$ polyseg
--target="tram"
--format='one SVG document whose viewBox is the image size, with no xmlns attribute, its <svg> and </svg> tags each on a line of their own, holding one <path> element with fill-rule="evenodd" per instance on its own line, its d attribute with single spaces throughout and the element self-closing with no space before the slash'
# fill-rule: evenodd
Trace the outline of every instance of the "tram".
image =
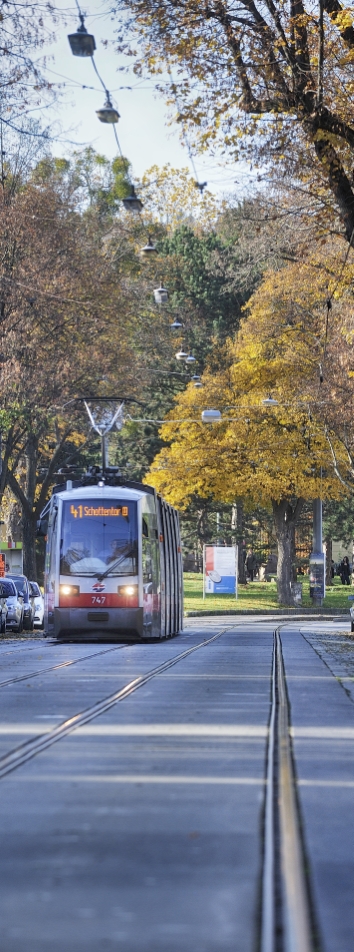
<svg viewBox="0 0 354 952">
<path fill-rule="evenodd" d="M 94 469 L 80 480 L 71 480 L 54 487 L 50 501 L 42 512 L 37 531 L 46 537 L 45 578 L 45 628 L 47 635 L 59 639 L 81 640 L 157 639 L 168 638 L 178 633 L 183 628 L 183 581 L 181 548 L 178 512 L 172 507 L 151 487 L 114 476 L 111 472 Z"/>
</svg>

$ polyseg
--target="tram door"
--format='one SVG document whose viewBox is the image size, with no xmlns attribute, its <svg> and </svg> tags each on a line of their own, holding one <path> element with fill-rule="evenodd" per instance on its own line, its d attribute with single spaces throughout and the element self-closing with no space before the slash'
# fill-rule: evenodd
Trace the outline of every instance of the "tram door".
<svg viewBox="0 0 354 952">
<path fill-rule="evenodd" d="M 144 511 L 142 515 L 142 565 L 143 587 L 143 606 L 145 637 L 160 637 L 160 584 L 159 557 L 157 533 L 156 513 Z"/>
<path fill-rule="evenodd" d="M 45 607 L 48 613 L 47 618 L 48 631 L 51 631 L 54 627 L 54 611 L 56 594 L 57 560 L 57 542 L 58 520 L 58 505 L 53 505 L 49 516 L 48 525 L 48 536 L 46 556 L 45 587 Z"/>
</svg>

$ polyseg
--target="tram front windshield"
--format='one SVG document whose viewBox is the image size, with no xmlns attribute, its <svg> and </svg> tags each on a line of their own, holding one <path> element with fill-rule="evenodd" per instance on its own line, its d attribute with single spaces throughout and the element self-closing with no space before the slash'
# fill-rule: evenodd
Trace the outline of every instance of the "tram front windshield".
<svg viewBox="0 0 354 952">
<path fill-rule="evenodd" d="M 77 500 L 63 503 L 60 560 L 60 575 L 96 576 L 100 575 L 111 576 L 136 575 L 138 570 L 137 511 L 136 502 L 114 499 L 91 499 Z"/>
</svg>

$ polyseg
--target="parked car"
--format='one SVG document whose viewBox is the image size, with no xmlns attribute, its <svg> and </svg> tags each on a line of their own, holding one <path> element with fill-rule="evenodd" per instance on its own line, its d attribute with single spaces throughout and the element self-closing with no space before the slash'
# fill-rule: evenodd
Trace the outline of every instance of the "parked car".
<svg viewBox="0 0 354 952">
<path fill-rule="evenodd" d="M 5 636 L 6 631 L 7 607 L 7 605 L 3 582 L 3 579 L 0 579 L 0 634 Z"/>
<path fill-rule="evenodd" d="M 7 609 L 6 627 L 20 633 L 23 629 L 23 615 L 24 611 L 23 606 L 23 599 L 19 598 L 16 586 L 13 580 L 7 577 L 2 579 L 1 580 L 1 587 L 5 596 L 7 605 Z"/>
<path fill-rule="evenodd" d="M 23 599 L 23 626 L 25 630 L 33 630 L 34 608 L 30 594 L 29 583 L 27 577 L 23 575 L 12 575 L 10 574 L 5 577 L 11 579 L 15 584 L 19 597 Z"/>
<path fill-rule="evenodd" d="M 37 582 L 30 581 L 29 583 L 31 599 L 34 607 L 34 615 L 33 626 L 34 628 L 38 627 L 43 629 L 44 625 L 44 599 Z"/>
</svg>

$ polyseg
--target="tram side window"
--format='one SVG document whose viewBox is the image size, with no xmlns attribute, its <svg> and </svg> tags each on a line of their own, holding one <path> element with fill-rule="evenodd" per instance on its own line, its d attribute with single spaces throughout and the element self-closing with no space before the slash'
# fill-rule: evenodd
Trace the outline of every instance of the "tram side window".
<svg viewBox="0 0 354 952">
<path fill-rule="evenodd" d="M 152 581 L 152 563 L 151 544 L 149 539 L 148 526 L 146 521 L 143 517 L 142 522 L 142 561 L 143 583 L 148 583 Z"/>
<path fill-rule="evenodd" d="M 57 524 L 58 522 L 57 517 L 58 511 L 57 506 L 54 506 L 50 516 L 48 525 L 49 531 L 49 540 L 47 573 L 47 587 L 48 591 L 54 591 L 55 585 L 57 554 Z"/>
</svg>

